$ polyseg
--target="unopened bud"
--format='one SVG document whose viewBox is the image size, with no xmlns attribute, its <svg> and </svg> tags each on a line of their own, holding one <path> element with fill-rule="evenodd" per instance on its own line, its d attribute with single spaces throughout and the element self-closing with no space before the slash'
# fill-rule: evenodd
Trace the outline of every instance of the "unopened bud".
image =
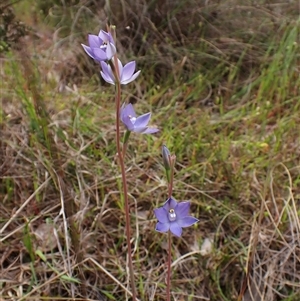
<svg viewBox="0 0 300 301">
<path fill-rule="evenodd" d="M 163 163 L 166 170 L 170 170 L 171 168 L 171 156 L 170 152 L 166 146 L 164 144 L 162 147 L 162 151 Z"/>
</svg>

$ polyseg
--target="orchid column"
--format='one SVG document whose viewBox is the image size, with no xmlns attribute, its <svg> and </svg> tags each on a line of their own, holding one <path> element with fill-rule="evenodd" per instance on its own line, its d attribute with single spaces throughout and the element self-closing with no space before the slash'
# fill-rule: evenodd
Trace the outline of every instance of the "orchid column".
<svg viewBox="0 0 300 301">
<path fill-rule="evenodd" d="M 103 79 L 110 84 L 115 85 L 116 89 L 115 98 L 116 126 L 116 140 L 117 152 L 121 171 L 123 187 L 123 194 L 125 205 L 126 234 L 128 257 L 128 266 L 130 274 L 130 280 L 132 291 L 132 295 L 133 301 L 136 301 L 136 292 L 131 250 L 131 238 L 130 215 L 130 209 L 128 197 L 127 183 L 124 160 L 128 141 L 131 132 L 150 134 L 158 131 L 158 129 L 147 127 L 150 120 L 151 114 L 149 113 L 136 117 L 132 104 L 123 104 L 121 108 L 121 85 L 125 85 L 136 79 L 140 73 L 140 71 L 135 72 L 136 62 L 132 61 L 123 66 L 117 55 L 115 40 L 110 32 L 106 32 L 101 29 L 98 35 L 88 35 L 89 46 L 82 45 L 87 54 L 92 58 L 101 64 L 101 70 L 100 72 Z M 126 130 L 122 146 L 121 142 L 120 127 L 120 119 L 124 124 L 127 130 Z"/>
</svg>

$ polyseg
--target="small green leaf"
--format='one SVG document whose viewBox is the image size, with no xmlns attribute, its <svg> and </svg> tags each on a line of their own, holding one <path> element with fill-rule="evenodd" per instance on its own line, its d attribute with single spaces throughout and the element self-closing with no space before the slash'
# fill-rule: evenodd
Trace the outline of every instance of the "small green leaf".
<svg viewBox="0 0 300 301">
<path fill-rule="evenodd" d="M 61 278 L 61 279 L 66 280 L 66 281 L 80 284 L 81 283 L 78 279 L 71 277 L 70 277 L 66 275 L 62 275 Z"/>
<path fill-rule="evenodd" d="M 39 257 L 45 262 L 47 261 L 45 256 L 42 252 L 42 251 L 38 249 L 39 250 L 36 250 L 35 254 Z"/>
<path fill-rule="evenodd" d="M 28 223 L 26 223 L 24 230 L 23 242 L 25 247 L 27 250 L 30 256 L 31 261 L 34 262 L 35 258 L 33 250 L 32 239 L 28 225 Z"/>
</svg>

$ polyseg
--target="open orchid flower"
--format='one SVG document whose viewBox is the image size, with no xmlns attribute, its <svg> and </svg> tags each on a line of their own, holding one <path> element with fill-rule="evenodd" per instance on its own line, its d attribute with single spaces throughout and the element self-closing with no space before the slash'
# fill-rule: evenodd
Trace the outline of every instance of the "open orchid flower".
<svg viewBox="0 0 300 301">
<path fill-rule="evenodd" d="M 121 109 L 120 116 L 121 120 L 124 124 L 126 127 L 128 131 L 137 132 L 135 133 L 149 134 L 154 133 L 159 131 L 160 130 L 156 128 L 152 128 L 148 127 L 148 123 L 149 123 L 151 117 L 151 113 L 147 113 L 137 117 L 136 116 L 134 109 L 131 103 L 127 104 L 129 105 L 123 105 Z"/>
<path fill-rule="evenodd" d="M 175 236 L 180 237 L 182 233 L 182 228 L 191 226 L 199 220 L 189 215 L 190 202 L 186 201 L 177 203 L 177 201 L 171 197 L 165 202 L 165 203 L 162 207 L 154 209 L 154 213 L 158 221 L 156 227 L 156 231 L 160 232 L 164 232 L 171 231 Z"/>
<path fill-rule="evenodd" d="M 111 34 L 102 30 L 101 29 L 97 37 L 97 35 L 90 35 L 88 36 L 89 46 L 87 46 L 83 44 L 81 44 L 87 54 L 95 60 L 99 62 L 109 60 L 115 55 L 116 51 L 115 43 Z"/>
<path fill-rule="evenodd" d="M 135 73 L 134 73 L 136 65 L 136 61 L 132 61 L 128 63 L 123 67 L 123 66 L 120 60 L 118 58 L 118 65 L 120 77 L 120 83 L 124 85 L 125 85 L 131 82 L 137 78 L 140 73 L 140 70 Z M 108 83 L 109 83 L 113 85 L 115 84 L 116 80 L 111 67 L 110 64 L 108 64 L 102 61 L 101 63 L 102 71 L 100 71 L 102 78 Z"/>
</svg>

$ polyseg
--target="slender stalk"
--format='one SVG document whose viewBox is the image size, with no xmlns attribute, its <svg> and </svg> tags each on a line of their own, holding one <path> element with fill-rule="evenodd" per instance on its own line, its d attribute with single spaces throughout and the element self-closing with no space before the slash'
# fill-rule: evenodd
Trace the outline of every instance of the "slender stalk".
<svg viewBox="0 0 300 301">
<path fill-rule="evenodd" d="M 123 193 L 125 204 L 125 210 L 126 232 L 127 245 L 128 257 L 128 266 L 130 275 L 130 279 L 132 291 L 132 297 L 133 301 L 136 301 L 136 293 L 134 277 L 134 272 L 132 260 L 131 239 L 130 217 L 128 196 L 127 181 L 123 154 L 121 146 L 120 135 L 120 114 L 121 92 L 121 86 L 119 81 L 116 85 L 117 87 L 115 103 L 116 103 L 116 140 L 117 150 L 121 171 L 123 186 Z"/>
<path fill-rule="evenodd" d="M 171 248 L 172 243 L 171 242 L 171 233 L 169 230 L 168 235 L 168 253 L 167 272 L 167 284 L 166 301 L 171 301 L 171 293 L 170 295 L 171 287 L 171 263 L 172 259 Z M 174 166 L 175 162 L 173 162 L 171 170 L 170 182 L 168 185 L 168 197 L 169 199 L 172 195 L 173 186 L 174 170 Z"/>
<path fill-rule="evenodd" d="M 128 265 L 130 277 L 130 281 L 132 290 L 132 300 L 136 301 L 136 293 L 134 276 L 134 272 L 132 258 L 131 237 L 130 216 L 130 212 L 128 196 L 127 181 L 124 160 L 126 150 L 126 146 L 123 145 L 123 151 L 121 146 L 120 129 L 120 119 L 121 97 L 120 70 L 119 71 L 117 55 L 114 55 L 113 60 L 115 64 L 109 63 L 114 73 L 116 81 L 116 92 L 115 96 L 116 114 L 116 139 L 117 151 L 119 159 L 119 163 L 121 168 L 121 172 L 123 187 L 123 193 L 125 204 L 125 222 L 127 246 L 128 260 Z M 116 41 L 115 28 L 109 28 L 113 29 L 112 33 Z"/>
<path fill-rule="evenodd" d="M 171 301 L 170 291 L 171 285 L 171 252 L 171 233 L 169 230 L 168 235 L 168 254 L 167 271 L 167 286 L 166 299 L 167 301 Z"/>
<path fill-rule="evenodd" d="M 171 165 L 170 180 L 169 178 L 168 189 L 168 197 L 169 199 L 172 195 L 173 187 L 174 173 L 174 169 L 176 158 L 176 156 L 174 155 L 169 155 L 169 161 Z"/>
<path fill-rule="evenodd" d="M 172 195 L 173 185 L 173 176 L 171 173 L 171 180 L 168 186 L 168 197 L 169 199 Z"/>
</svg>

